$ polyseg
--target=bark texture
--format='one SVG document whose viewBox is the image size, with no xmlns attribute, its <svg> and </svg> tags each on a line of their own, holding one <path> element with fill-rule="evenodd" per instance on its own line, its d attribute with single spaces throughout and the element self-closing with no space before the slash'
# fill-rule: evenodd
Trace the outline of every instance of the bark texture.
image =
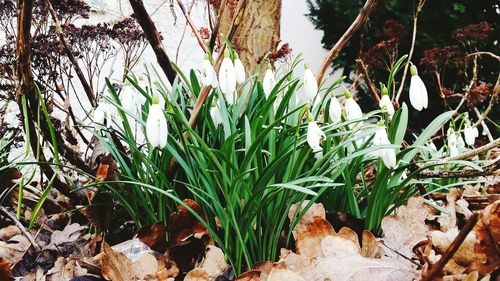
<svg viewBox="0 0 500 281">
<path fill-rule="evenodd" d="M 234 5 L 233 1 L 227 1 L 225 6 L 220 9 L 221 15 L 220 30 L 225 36 L 232 35 L 232 41 L 239 54 L 242 61 L 247 67 L 249 71 L 254 71 L 258 63 L 266 53 L 275 51 L 276 47 L 279 42 L 280 36 L 281 0 L 239 0 L 238 4 Z M 233 18 L 234 20 L 234 27 L 232 28 Z"/>
</svg>

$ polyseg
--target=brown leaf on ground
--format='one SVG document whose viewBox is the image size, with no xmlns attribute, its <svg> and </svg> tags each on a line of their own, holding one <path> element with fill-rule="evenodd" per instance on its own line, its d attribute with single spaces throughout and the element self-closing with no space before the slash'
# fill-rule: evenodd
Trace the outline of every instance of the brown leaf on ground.
<svg viewBox="0 0 500 281">
<path fill-rule="evenodd" d="M 162 221 L 154 224 L 145 226 L 138 230 L 137 235 L 136 235 L 139 240 L 148 246 L 152 249 L 158 252 L 163 253 L 166 251 L 167 247 L 166 233 L 166 229 Z"/>
<path fill-rule="evenodd" d="M 131 261 L 122 253 L 116 251 L 111 248 L 108 244 L 104 242 L 102 246 L 103 251 L 103 255 L 100 257 L 100 261 L 102 272 L 103 277 L 108 280 L 115 281 L 129 280 L 133 280 L 134 276 Z"/>
<path fill-rule="evenodd" d="M 184 242 L 189 238 L 193 236 L 199 239 L 204 235 L 208 235 L 209 233 L 207 229 L 192 215 L 188 209 L 181 205 L 178 206 L 178 211 L 170 215 L 170 220 L 169 233 L 173 246 L 182 244 Z M 200 205 L 196 201 L 189 199 L 185 199 L 184 202 L 195 212 L 204 220 L 206 221 L 206 217 L 205 213 Z"/>
<path fill-rule="evenodd" d="M 407 205 L 399 207 L 396 216 L 388 216 L 383 219 L 381 225 L 383 233 L 382 243 L 390 250 L 384 250 L 385 254 L 390 257 L 403 261 L 408 261 L 396 253 L 398 253 L 406 257 L 413 257 L 413 247 L 421 241 L 427 239 L 426 235 L 430 228 L 425 224 L 425 220 L 428 216 L 429 212 L 423 201 L 423 197 L 413 197 L 408 200 Z"/>
<path fill-rule="evenodd" d="M 200 268 L 197 268 L 192 270 L 185 276 L 184 281 L 209 281 L 208 273 L 204 270 Z"/>
<path fill-rule="evenodd" d="M 157 272 L 157 276 L 159 280 L 166 280 L 169 278 L 174 278 L 178 276 L 179 274 L 179 269 L 174 261 L 169 260 L 165 260 L 164 264 L 164 268 L 161 269 Z"/>
<path fill-rule="evenodd" d="M 86 190 L 86 195 L 88 202 L 88 206 L 78 206 L 79 211 L 84 215 L 87 220 L 100 231 L 108 229 L 113 217 L 113 204 L 109 203 L 111 199 L 108 195 L 100 192 L 95 192 L 90 190 Z"/>
<path fill-rule="evenodd" d="M 42 249 L 56 250 L 64 244 L 68 243 L 72 243 L 78 240 L 81 236 L 83 231 L 88 227 L 82 226 L 77 223 L 72 224 L 68 225 L 61 231 L 57 230 L 52 233 L 50 243 Z"/>
<path fill-rule="evenodd" d="M 257 281 L 261 280 L 261 272 L 256 270 L 250 270 L 252 271 L 248 271 L 240 275 L 235 281 Z"/>
<path fill-rule="evenodd" d="M 295 273 L 287 269 L 286 267 L 282 266 L 275 266 L 269 275 L 267 281 L 285 281 L 283 280 L 292 281 L 306 281 L 302 277 Z"/>
<path fill-rule="evenodd" d="M 0 258 L 4 258 L 4 259 L 8 260 L 11 265 L 17 264 L 23 257 L 25 253 L 31 245 L 28 239 L 22 234 L 19 234 L 9 238 L 7 241 L 0 241 Z"/>
<path fill-rule="evenodd" d="M 216 280 L 214 279 L 225 272 L 229 267 L 225 260 L 225 256 L 222 250 L 215 246 L 209 245 L 206 249 L 204 258 L 198 267 L 203 269 L 207 273 L 210 280 Z"/>
<path fill-rule="evenodd" d="M 137 280 L 147 280 L 156 279 L 156 274 L 159 269 L 158 264 L 156 257 L 149 253 L 143 253 L 132 265 L 132 271 Z"/>
<path fill-rule="evenodd" d="M 4 258 L 0 258 L 0 280 L 10 281 L 13 280 L 11 273 L 10 266 L 10 264 L 8 260 Z"/>
<path fill-rule="evenodd" d="M 313 203 L 309 209 L 305 213 L 299 221 L 295 226 L 292 232 L 295 239 L 297 230 L 306 228 L 308 222 L 312 221 L 312 217 L 320 217 L 326 220 L 326 211 L 321 203 Z M 289 210 L 288 217 L 290 221 L 294 221 L 294 217 L 299 216 L 302 211 L 309 203 L 309 201 L 303 201 L 300 207 L 296 204 L 292 204 Z"/>
<path fill-rule="evenodd" d="M 20 229 L 16 226 L 14 225 L 10 225 L 1 229 L 0 230 L 0 240 L 5 241 L 6 241 L 15 236 L 22 233 Z"/>
<path fill-rule="evenodd" d="M 476 234 L 479 242 L 475 248 L 476 255 L 480 255 L 484 254 L 487 258 L 484 262 L 478 259 L 474 259 L 471 265 L 467 270 L 467 272 L 476 271 L 481 275 L 491 272 L 499 267 L 500 267 L 500 245 L 499 247 L 500 239 L 500 199 L 494 203 L 489 205 L 482 211 L 481 216 L 478 222 L 475 226 L 473 230 Z"/>
<path fill-rule="evenodd" d="M 325 237 L 330 236 L 336 235 L 335 231 L 328 221 L 320 217 L 316 216 L 312 217 L 310 221 L 304 223 L 304 226 L 299 229 L 296 228 L 296 249 L 297 253 L 303 256 L 316 257 L 320 257 L 323 255 L 321 247 L 321 242 Z"/>
<path fill-rule="evenodd" d="M 363 257 L 370 258 L 376 258 L 379 251 L 379 246 L 376 238 L 370 231 L 364 230 L 362 236 L 362 241 L 361 254 Z"/>
<path fill-rule="evenodd" d="M 74 279 L 72 278 L 83 276 L 87 274 L 87 270 L 81 267 L 75 260 L 63 257 L 59 257 L 56 261 L 53 268 L 49 270 L 45 276 L 45 281 L 66 281 Z"/>
</svg>

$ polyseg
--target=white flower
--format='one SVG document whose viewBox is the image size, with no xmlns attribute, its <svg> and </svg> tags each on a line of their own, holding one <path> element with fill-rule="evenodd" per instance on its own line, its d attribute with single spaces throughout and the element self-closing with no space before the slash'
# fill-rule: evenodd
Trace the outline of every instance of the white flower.
<svg viewBox="0 0 500 281">
<path fill-rule="evenodd" d="M 308 145 L 312 148 L 315 157 L 319 156 L 320 157 L 322 156 L 322 152 L 323 150 L 321 146 L 321 140 L 326 138 L 325 134 L 317 124 L 315 121 L 311 121 L 308 123 L 307 136 L 307 141 Z"/>
<path fill-rule="evenodd" d="M 483 130 L 482 135 L 485 136 L 489 134 L 489 129 L 484 121 L 481 122 L 482 128 Z"/>
<path fill-rule="evenodd" d="M 451 157 L 457 156 L 459 153 L 458 144 L 459 146 L 457 136 L 455 132 L 452 128 L 449 128 L 447 132 L 447 142 L 449 153 Z"/>
<path fill-rule="evenodd" d="M 100 125 L 104 125 L 106 127 L 110 127 L 111 125 L 112 119 L 114 118 L 115 114 L 114 106 L 108 103 L 104 102 L 100 102 L 99 104 L 94 111 L 93 118 L 94 119 L 94 123 L 96 123 Z"/>
<path fill-rule="evenodd" d="M 225 57 L 221 65 L 219 72 L 219 85 L 222 93 L 223 93 L 228 104 L 234 104 L 236 101 L 236 82 L 237 84 L 236 77 L 236 71 L 233 63 L 229 57 Z"/>
<path fill-rule="evenodd" d="M 410 102 L 416 110 L 420 111 L 428 106 L 428 96 L 427 91 L 425 85 L 422 80 L 418 75 L 416 66 L 413 65 L 410 67 L 411 77 L 409 93 Z"/>
<path fill-rule="evenodd" d="M 477 127 L 471 127 L 470 124 L 467 123 L 465 126 L 464 131 L 464 135 L 465 141 L 468 145 L 473 146 L 475 142 L 475 140 L 479 135 L 479 133 Z"/>
<path fill-rule="evenodd" d="M 276 81 L 274 76 L 274 72 L 270 68 L 266 70 L 263 80 L 263 88 L 266 98 L 269 98 L 269 96 L 271 92 L 275 86 L 276 85 Z"/>
<path fill-rule="evenodd" d="M 221 124 L 223 123 L 222 114 L 220 110 L 218 105 L 212 105 L 210 109 L 210 115 L 215 126 L 216 127 Z"/>
<path fill-rule="evenodd" d="M 146 135 L 149 142 L 153 148 L 156 147 L 164 148 L 166 146 L 168 130 L 167 123 L 165 116 L 161 107 L 159 104 L 154 103 L 149 107 L 149 112 L 146 123 Z"/>
<path fill-rule="evenodd" d="M 216 87 L 217 85 L 217 78 L 215 70 L 212 65 L 208 59 L 205 59 L 202 66 L 201 71 L 200 69 L 201 75 L 201 81 L 203 86 L 209 86 Z"/>
<path fill-rule="evenodd" d="M 345 94 L 346 99 L 345 103 L 346 115 L 347 119 L 350 121 L 362 118 L 363 114 L 361 109 L 355 100 L 350 96 L 349 92 L 346 91 Z M 355 125 L 351 124 L 349 125 L 351 128 Z M 358 123 L 363 124 L 363 120 Z"/>
<path fill-rule="evenodd" d="M 387 112 L 391 118 L 394 114 L 395 110 L 393 105 L 388 95 L 382 95 L 382 97 L 379 102 L 379 104 L 380 108 L 386 111 L 388 111 Z"/>
<path fill-rule="evenodd" d="M 234 62 L 234 65 L 236 73 L 236 82 L 240 84 L 244 82 L 246 78 L 246 75 L 244 66 L 240 59 L 237 57 Z"/>
<path fill-rule="evenodd" d="M 316 96 L 318 92 L 318 85 L 313 73 L 310 69 L 306 67 L 304 74 L 304 83 L 305 97 L 307 102 L 313 100 Z"/>
<path fill-rule="evenodd" d="M 341 106 L 338 100 L 335 96 L 333 96 L 330 102 L 329 113 L 330 119 L 331 119 L 333 124 L 335 124 L 341 121 L 342 111 Z"/>
<path fill-rule="evenodd" d="M 396 154 L 394 149 L 390 148 L 383 148 L 376 151 L 375 150 L 375 154 L 383 160 L 384 165 L 388 168 L 395 168 L 396 166 Z M 380 145 L 387 145 L 391 144 L 389 140 L 384 126 L 379 126 L 376 131 L 375 134 L 373 141 L 375 146 Z"/>
<path fill-rule="evenodd" d="M 122 106 L 124 110 L 130 113 L 135 113 L 136 111 L 137 106 L 135 89 L 133 87 L 129 86 L 124 86 L 121 91 L 120 96 L 120 101 Z"/>
</svg>

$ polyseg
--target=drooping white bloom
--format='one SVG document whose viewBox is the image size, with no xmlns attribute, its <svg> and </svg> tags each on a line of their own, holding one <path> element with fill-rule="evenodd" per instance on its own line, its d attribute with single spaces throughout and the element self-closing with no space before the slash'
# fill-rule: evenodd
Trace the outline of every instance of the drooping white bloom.
<svg viewBox="0 0 500 281">
<path fill-rule="evenodd" d="M 233 63 L 229 57 L 225 57 L 222 62 L 219 72 L 219 85 L 222 93 L 223 93 L 228 104 L 234 104 L 236 101 L 236 71 Z"/>
<path fill-rule="evenodd" d="M 269 96 L 276 84 L 275 75 L 274 77 L 274 72 L 270 68 L 266 70 L 263 80 L 263 88 L 266 98 L 269 98 Z"/>
<path fill-rule="evenodd" d="M 475 142 L 475 140 L 479 135 L 479 133 L 477 127 L 471 127 L 470 124 L 467 123 L 464 128 L 464 135 L 465 141 L 468 145 L 473 146 Z"/>
<path fill-rule="evenodd" d="M 382 96 L 379 102 L 379 104 L 380 108 L 384 110 L 388 113 L 390 118 L 394 115 L 395 109 L 394 111 L 394 107 L 389 96 L 389 93 L 387 87 L 384 85 L 382 85 L 382 89 L 381 92 Z"/>
<path fill-rule="evenodd" d="M 341 105 L 340 104 L 338 100 L 335 96 L 333 96 L 330 102 L 329 113 L 330 119 L 331 119 L 333 124 L 335 124 L 341 121 L 342 111 Z"/>
<path fill-rule="evenodd" d="M 149 112 L 146 123 L 146 136 L 149 142 L 153 148 L 156 147 L 165 148 L 167 141 L 168 128 L 166 119 L 163 110 L 159 104 L 154 103 L 149 107 Z"/>
<path fill-rule="evenodd" d="M 210 115 L 214 124 L 215 127 L 219 127 L 217 126 L 223 123 L 222 114 L 217 104 L 213 105 L 212 105 L 210 109 Z"/>
<path fill-rule="evenodd" d="M 244 66 L 239 57 L 237 57 L 234 62 L 234 65 L 236 73 L 236 82 L 240 84 L 244 82 L 246 78 L 246 74 Z"/>
<path fill-rule="evenodd" d="M 100 102 L 99 104 L 94 111 L 93 115 L 94 123 L 98 124 L 99 125 L 103 125 L 106 127 L 110 127 L 111 125 L 112 119 L 114 118 L 115 114 L 115 110 L 114 106 L 108 103 L 104 102 Z"/>
<path fill-rule="evenodd" d="M 134 88 L 130 86 L 124 86 L 121 91 L 120 96 L 120 101 L 122 106 L 124 110 L 130 113 L 134 113 L 136 112 L 137 104 L 135 95 L 136 95 Z"/>
<path fill-rule="evenodd" d="M 361 109 L 355 100 L 351 97 L 349 92 L 346 91 L 345 94 L 346 99 L 345 103 L 345 107 L 347 118 L 350 121 L 362 118 L 363 114 Z M 351 127 L 355 126 L 352 124 L 350 124 L 350 128 Z M 363 120 L 358 123 L 363 124 Z"/>
<path fill-rule="evenodd" d="M 447 132 L 447 143 L 450 156 L 453 157 L 459 155 L 458 142 L 457 136 L 455 132 L 452 128 L 449 128 Z"/>
<path fill-rule="evenodd" d="M 379 156 L 382 160 L 384 164 L 387 168 L 395 168 L 396 166 L 396 154 L 394 149 L 390 148 L 382 148 L 375 151 L 375 154 Z M 389 140 L 384 126 L 379 126 L 376 131 L 374 137 L 373 142 L 375 146 L 380 145 L 389 145 L 391 144 Z"/>
<path fill-rule="evenodd" d="M 411 77 L 409 93 L 410 102 L 416 110 L 420 111 L 428 106 L 428 96 L 427 91 L 425 85 L 422 80 L 418 75 L 417 69 L 415 65 L 410 66 Z"/>
<path fill-rule="evenodd" d="M 485 136 L 489 134 L 489 129 L 485 122 L 483 121 L 481 122 L 482 128 L 482 135 Z"/>
<path fill-rule="evenodd" d="M 215 70 L 212 65 L 208 59 L 205 59 L 202 66 L 201 71 L 200 69 L 201 75 L 201 81 L 203 86 L 209 86 L 216 87 L 217 85 L 217 76 Z"/>
<path fill-rule="evenodd" d="M 313 100 L 316 96 L 318 92 L 318 85 L 314 75 L 310 69 L 306 67 L 306 68 L 304 72 L 304 86 L 306 102 Z"/>
<path fill-rule="evenodd" d="M 322 152 L 323 150 L 321 146 L 321 140 L 326 139 L 326 135 L 325 134 L 317 124 L 315 121 L 311 121 L 308 123 L 307 136 L 307 141 L 308 145 L 312 148 L 314 154 L 317 158 L 322 156 Z"/>
</svg>

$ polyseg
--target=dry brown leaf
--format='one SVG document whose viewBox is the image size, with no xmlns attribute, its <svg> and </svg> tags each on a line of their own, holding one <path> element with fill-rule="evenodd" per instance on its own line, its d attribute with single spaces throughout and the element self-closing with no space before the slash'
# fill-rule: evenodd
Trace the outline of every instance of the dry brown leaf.
<svg viewBox="0 0 500 281">
<path fill-rule="evenodd" d="M 159 222 L 154 224 L 145 226 L 138 230 L 137 235 L 136 235 L 138 239 L 152 249 L 163 254 L 167 248 L 166 230 L 164 224 L 161 222 Z"/>
<path fill-rule="evenodd" d="M 294 238 L 296 238 L 296 232 L 297 230 L 306 228 L 308 222 L 312 221 L 313 217 L 320 217 L 326 220 L 326 211 L 321 203 L 313 203 L 309 209 L 305 213 L 299 221 L 295 226 L 292 232 Z M 292 222 L 294 217 L 300 214 L 300 213 L 309 203 L 309 201 L 303 201 L 300 207 L 296 204 L 292 204 L 288 213 L 288 217 Z"/>
<path fill-rule="evenodd" d="M 77 277 L 83 276 L 87 274 L 87 270 L 83 268 L 74 260 L 62 257 L 59 257 L 56 261 L 53 268 L 49 270 L 45 276 L 45 281 L 67 281 Z"/>
<path fill-rule="evenodd" d="M 303 256 L 314 257 L 321 257 L 323 252 L 321 246 L 321 242 L 325 237 L 330 236 L 336 235 L 335 231 L 329 222 L 324 219 L 320 217 L 315 216 L 309 221 L 305 223 L 303 228 L 299 229 L 296 229 L 297 233 L 296 240 L 296 249 L 297 253 Z"/>
<path fill-rule="evenodd" d="M 477 236 L 479 242 L 475 248 L 475 256 L 470 267 L 468 268 L 467 272 L 478 271 L 480 275 L 487 274 L 500 267 L 500 252 L 499 248 L 500 236 L 500 199 L 494 203 L 489 205 L 482 211 L 480 219 L 473 229 Z M 476 257 L 482 257 L 486 255 L 486 260 L 481 260 Z"/>
<path fill-rule="evenodd" d="M 184 281 L 209 281 L 208 273 L 204 270 L 200 268 L 196 268 L 192 270 L 185 276 Z"/>
<path fill-rule="evenodd" d="M 25 253 L 31 245 L 28 239 L 22 234 L 18 234 L 10 238 L 6 241 L 0 241 L 0 258 L 4 258 L 8 260 L 11 265 L 13 265 L 20 261 Z"/>
<path fill-rule="evenodd" d="M 13 280 L 11 273 L 10 266 L 10 264 L 8 260 L 4 258 L 0 258 L 0 280 L 10 281 Z"/>
<path fill-rule="evenodd" d="M 82 231 L 88 227 L 84 226 L 80 226 L 77 222 L 72 224 L 68 225 L 61 231 L 57 230 L 52 233 L 50 243 L 42 249 L 57 250 L 58 247 L 66 243 L 72 243 L 78 240 L 82 234 Z"/>
<path fill-rule="evenodd" d="M 122 253 L 113 250 L 108 244 L 104 242 L 102 246 L 103 251 L 103 255 L 100 257 L 100 261 L 102 272 L 103 277 L 108 280 L 114 281 L 133 280 L 134 276 L 131 261 Z"/>
<path fill-rule="evenodd" d="M 208 245 L 205 251 L 205 256 L 203 260 L 199 266 L 199 268 L 203 269 L 208 274 L 209 280 L 215 280 L 216 277 L 223 274 L 223 272 L 229 268 L 229 265 L 225 261 L 225 256 L 222 250 L 216 246 Z"/>
<path fill-rule="evenodd" d="M 379 246 L 376 238 L 370 231 L 364 230 L 362 236 L 362 241 L 361 254 L 363 257 L 370 258 L 376 258 L 379 251 Z"/>
<path fill-rule="evenodd" d="M 346 240 L 350 241 L 358 248 L 358 252 L 360 252 L 361 251 L 358 236 L 352 229 L 346 227 L 342 227 L 338 233 L 337 232 L 337 236 Z"/>
<path fill-rule="evenodd" d="M 166 260 L 164 263 L 164 268 L 160 269 L 157 273 L 157 277 L 160 281 L 169 279 L 170 278 L 174 278 L 178 276 L 179 274 L 179 269 L 174 261 Z"/>
<path fill-rule="evenodd" d="M 183 244 L 187 239 L 193 236 L 199 239 L 204 235 L 208 235 L 209 234 L 208 230 L 204 227 L 202 223 L 191 214 L 188 209 L 179 204 L 177 212 L 170 215 L 169 235 L 171 236 L 172 246 Z M 184 199 L 184 202 L 193 210 L 204 220 L 206 220 L 206 216 L 204 211 L 200 205 L 196 201 L 189 199 Z"/>
<path fill-rule="evenodd" d="M 1 229 L 0 230 L 0 240 L 5 241 L 6 241 L 13 237 L 17 235 L 22 234 L 21 230 L 16 226 L 14 225 L 10 225 Z"/>
<path fill-rule="evenodd" d="M 158 270 L 158 263 L 156 257 L 149 253 L 143 253 L 132 265 L 132 271 L 134 276 L 139 280 L 145 280 L 147 276 L 148 277 L 155 277 Z"/>
<path fill-rule="evenodd" d="M 406 260 L 396 253 L 398 253 L 406 257 L 414 256 L 412 250 L 415 245 L 421 241 L 426 239 L 426 235 L 430 228 L 424 223 L 429 213 L 428 209 L 424 205 L 423 197 L 413 197 L 408 200 L 407 205 L 399 207 L 396 216 L 388 216 L 383 219 L 381 225 L 383 232 L 383 236 L 382 240 L 384 245 L 388 247 L 391 250 L 384 253 L 389 257 L 397 259 L 406 262 Z"/>
<path fill-rule="evenodd" d="M 236 281 L 257 281 L 261 280 L 261 272 L 256 270 L 250 270 L 252 271 L 248 271 L 242 274 L 237 278 L 236 277 Z"/>
<path fill-rule="evenodd" d="M 440 230 L 444 232 L 457 227 L 456 207 L 456 203 L 460 198 L 462 191 L 456 188 L 452 188 L 446 195 L 446 204 L 444 208 L 447 212 L 441 212 L 440 216 L 437 220 L 440 225 Z"/>
<path fill-rule="evenodd" d="M 285 281 L 283 280 L 290 281 L 306 281 L 302 277 L 291 271 L 283 267 L 275 267 L 271 272 L 268 277 L 267 281 Z"/>
</svg>

